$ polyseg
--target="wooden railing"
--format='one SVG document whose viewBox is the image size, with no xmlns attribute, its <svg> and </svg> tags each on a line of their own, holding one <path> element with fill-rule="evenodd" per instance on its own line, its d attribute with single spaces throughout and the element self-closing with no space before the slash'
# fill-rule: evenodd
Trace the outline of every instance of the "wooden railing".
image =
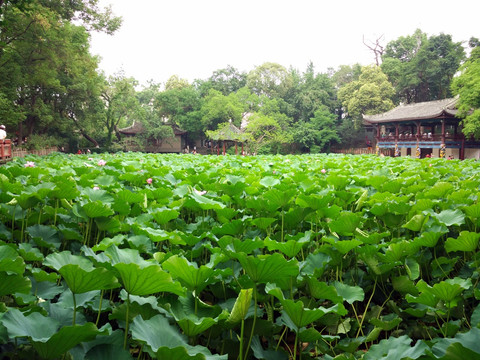
<svg viewBox="0 0 480 360">
<path fill-rule="evenodd" d="M 0 162 L 4 162 L 8 161 L 12 159 L 12 144 L 10 139 L 6 139 L 4 140 L 0 140 Z"/>
<path fill-rule="evenodd" d="M 342 149 L 338 148 L 333 148 L 332 147 L 331 152 L 335 153 L 352 154 L 356 155 L 367 154 L 374 154 L 376 153 L 374 148 L 370 147 L 365 147 L 367 148 L 346 148 Z"/>
<path fill-rule="evenodd" d="M 36 150 L 18 149 L 13 148 L 12 155 L 14 157 L 24 157 L 31 154 L 33 155 L 44 156 L 50 154 L 50 153 L 58 151 L 58 147 L 51 147 L 49 148 L 45 148 Z"/>
</svg>

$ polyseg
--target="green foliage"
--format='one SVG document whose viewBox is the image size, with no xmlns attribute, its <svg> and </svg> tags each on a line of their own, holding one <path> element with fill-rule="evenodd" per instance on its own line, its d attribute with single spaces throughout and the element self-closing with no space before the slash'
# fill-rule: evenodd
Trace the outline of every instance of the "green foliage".
<svg viewBox="0 0 480 360">
<path fill-rule="evenodd" d="M 355 120 L 357 126 L 360 126 L 360 121 L 363 114 L 375 114 L 384 112 L 392 109 L 394 105 L 392 100 L 395 93 L 393 87 L 385 75 L 379 67 L 375 66 L 363 67 L 359 80 L 348 83 L 338 91 L 338 97 L 349 116 Z"/>
<path fill-rule="evenodd" d="M 480 167 L 476 161 L 453 162 L 440 159 L 381 158 L 370 156 L 306 155 L 238 157 L 160 155 L 135 153 L 67 156 L 59 153 L 43 158 L 17 159 L 0 167 L 0 336 L 3 355 L 20 358 L 105 358 L 107 352 L 123 360 L 142 347 L 143 358 L 223 359 L 230 356 L 250 359 L 254 357 L 285 358 L 285 350 L 295 357 L 305 357 L 315 350 L 326 359 L 342 357 L 348 359 L 441 359 L 478 357 L 479 294 L 476 281 L 479 275 L 479 208 L 477 198 Z M 35 160 L 35 168 L 23 166 L 29 160 Z"/>
<path fill-rule="evenodd" d="M 417 29 L 413 35 L 401 37 L 387 44 L 383 58 L 382 69 L 396 89 L 398 100 L 410 103 L 442 99 L 451 96 L 450 89 L 450 84 L 461 63 L 466 55 L 461 43 L 454 43 L 450 35 L 444 34 L 429 36 Z"/>
<path fill-rule="evenodd" d="M 463 131 L 466 136 L 474 135 L 476 139 L 480 138 L 480 90 L 478 85 L 480 80 L 480 47 L 476 47 L 472 51 L 470 58 L 464 63 L 460 69 L 461 73 L 458 77 L 454 78 L 452 84 L 452 91 L 457 95 L 459 95 L 459 100 L 457 106 L 459 110 L 459 114 L 463 119 Z"/>
</svg>

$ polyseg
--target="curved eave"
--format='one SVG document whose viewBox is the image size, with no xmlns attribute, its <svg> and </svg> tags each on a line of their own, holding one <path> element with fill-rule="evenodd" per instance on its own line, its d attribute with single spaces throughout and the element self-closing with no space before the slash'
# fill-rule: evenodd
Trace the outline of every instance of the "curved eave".
<svg viewBox="0 0 480 360">
<path fill-rule="evenodd" d="M 455 118 L 457 110 L 443 110 L 439 112 L 423 116 L 407 117 L 396 118 L 376 119 L 373 117 L 363 116 L 363 121 L 368 124 L 372 125 L 377 124 L 387 123 L 406 122 L 412 122 L 426 120 L 444 120 L 446 115 L 449 118 Z"/>
</svg>

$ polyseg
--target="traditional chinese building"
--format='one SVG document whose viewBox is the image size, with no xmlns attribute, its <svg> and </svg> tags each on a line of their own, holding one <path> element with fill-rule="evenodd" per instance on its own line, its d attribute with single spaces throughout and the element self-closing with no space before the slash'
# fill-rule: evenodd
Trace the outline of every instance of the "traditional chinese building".
<svg viewBox="0 0 480 360">
<path fill-rule="evenodd" d="M 144 132 L 144 128 L 141 122 L 135 122 L 129 127 L 117 130 L 126 137 L 125 145 L 127 151 L 140 151 L 154 153 L 179 153 L 183 152 L 186 146 L 186 131 L 181 130 L 174 126 L 171 126 L 175 137 L 165 138 L 160 140 L 156 139 L 148 139 L 146 144 L 140 147 L 139 142 L 135 141 L 135 137 Z"/>
<path fill-rule="evenodd" d="M 378 152 L 391 156 L 434 157 L 452 157 L 457 159 L 474 158 L 480 158 L 480 142 L 472 138 L 467 138 L 462 134 L 461 119 L 456 117 L 457 112 L 456 105 L 458 98 L 450 98 L 441 100 L 402 105 L 384 113 L 375 115 L 364 115 L 363 119 L 365 124 L 374 128 L 375 144 Z"/>
</svg>

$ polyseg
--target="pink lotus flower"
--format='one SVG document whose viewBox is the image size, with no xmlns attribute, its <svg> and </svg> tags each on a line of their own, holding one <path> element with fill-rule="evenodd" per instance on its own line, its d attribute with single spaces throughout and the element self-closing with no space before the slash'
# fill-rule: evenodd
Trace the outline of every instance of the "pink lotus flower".
<svg viewBox="0 0 480 360">
<path fill-rule="evenodd" d="M 97 166 L 104 166 L 106 163 L 106 161 L 102 159 L 100 160 L 99 160 L 97 164 L 99 165 Z"/>
<path fill-rule="evenodd" d="M 149 178 L 145 181 L 149 184 L 152 184 L 153 180 L 152 178 Z"/>
<path fill-rule="evenodd" d="M 324 169 L 322 169 L 321 172 L 323 174 L 325 174 L 327 171 Z"/>
<path fill-rule="evenodd" d="M 100 187 L 96 186 L 95 187 L 94 185 L 93 190 L 100 190 Z"/>
<path fill-rule="evenodd" d="M 195 193 L 202 196 L 206 194 L 208 192 L 206 191 L 200 191 L 196 189 L 194 189 Z"/>
<path fill-rule="evenodd" d="M 89 161 L 93 161 L 93 158 L 89 157 L 88 159 Z"/>
<path fill-rule="evenodd" d="M 35 162 L 31 161 L 27 161 L 24 165 L 24 167 L 35 167 Z"/>
</svg>

